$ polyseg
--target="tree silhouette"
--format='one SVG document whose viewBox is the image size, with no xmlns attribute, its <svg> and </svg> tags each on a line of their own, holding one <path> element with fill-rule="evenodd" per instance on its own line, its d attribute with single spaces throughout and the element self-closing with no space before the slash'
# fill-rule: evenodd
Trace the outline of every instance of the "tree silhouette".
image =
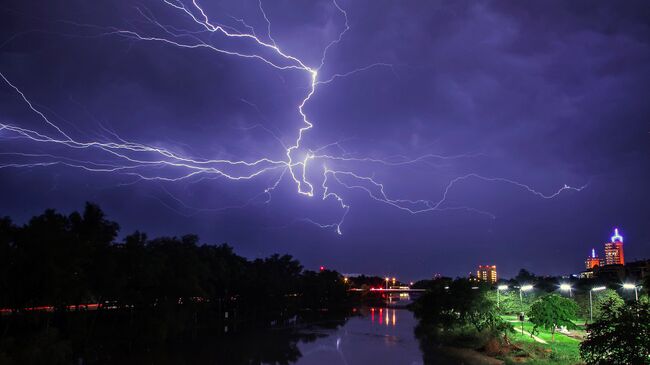
<svg viewBox="0 0 650 365">
<path fill-rule="evenodd" d="M 587 326 L 588 336 L 580 346 L 581 357 L 588 365 L 603 364 L 650 364 L 650 306 L 647 301 L 635 302 L 620 307 L 613 299 L 602 306 L 602 313 L 599 319 Z"/>
<path fill-rule="evenodd" d="M 326 270 L 321 272 L 305 271 L 300 263 L 289 255 L 276 255 L 251 261 L 234 253 L 231 246 L 202 244 L 196 235 L 149 239 L 146 234 L 137 231 L 125 237 L 122 242 L 115 242 L 120 225 L 108 219 L 98 205 L 87 203 L 82 213 L 75 212 L 65 215 L 49 209 L 19 227 L 7 217 L 0 219 L 0 308 L 13 309 L 16 315 L 0 316 L 0 360 L 7 343 L 16 344 L 12 348 L 17 349 L 28 343 L 38 343 L 42 352 L 50 345 L 68 354 L 70 340 L 75 351 L 82 351 L 88 342 L 101 340 L 112 342 L 117 335 L 130 347 L 138 343 L 150 344 L 202 330 L 230 326 L 264 325 L 294 322 L 296 317 L 305 311 L 317 312 L 321 309 L 344 309 L 349 303 L 343 279 L 337 272 Z M 97 305 L 96 310 L 84 314 L 85 304 Z M 55 311 L 51 315 L 39 314 L 50 310 Z M 293 352 L 288 358 L 300 356 Z"/>
</svg>

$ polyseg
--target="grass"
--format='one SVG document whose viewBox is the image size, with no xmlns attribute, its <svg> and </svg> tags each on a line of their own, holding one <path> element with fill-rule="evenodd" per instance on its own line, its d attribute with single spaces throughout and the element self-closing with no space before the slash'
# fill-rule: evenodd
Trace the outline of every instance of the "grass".
<svg viewBox="0 0 650 365">
<path fill-rule="evenodd" d="M 544 344 L 537 342 L 528 335 L 524 335 L 519 332 L 510 335 L 511 342 L 520 349 L 509 354 L 502 359 L 508 364 L 558 365 L 561 364 L 583 364 L 580 358 L 579 349 L 580 340 L 578 340 L 556 332 L 554 343 L 550 332 L 541 328 L 536 336 L 548 342 L 548 344 Z M 525 331 L 532 332 L 534 325 L 526 320 L 523 326 Z M 503 319 L 509 321 L 517 320 L 516 316 L 502 316 Z M 522 328 L 520 322 L 514 323 L 511 323 L 518 329 Z M 578 332 L 583 331 L 580 328 Z"/>
</svg>

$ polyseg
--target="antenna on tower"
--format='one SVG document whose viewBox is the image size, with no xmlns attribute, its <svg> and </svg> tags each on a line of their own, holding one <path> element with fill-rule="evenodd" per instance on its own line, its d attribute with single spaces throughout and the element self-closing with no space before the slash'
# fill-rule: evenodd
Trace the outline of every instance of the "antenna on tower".
<svg viewBox="0 0 650 365">
<path fill-rule="evenodd" d="M 622 243 L 623 243 L 623 238 L 619 233 L 618 228 L 615 228 L 614 233 L 614 234 L 611 238 L 611 242 L 613 243 L 617 241 L 617 240 Z"/>
</svg>

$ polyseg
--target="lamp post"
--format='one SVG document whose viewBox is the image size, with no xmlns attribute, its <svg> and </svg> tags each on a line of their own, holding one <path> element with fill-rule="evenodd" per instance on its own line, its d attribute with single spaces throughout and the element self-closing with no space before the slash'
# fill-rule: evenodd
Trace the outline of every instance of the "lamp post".
<svg viewBox="0 0 650 365">
<path fill-rule="evenodd" d="M 560 290 L 564 291 L 568 291 L 569 293 L 569 297 L 572 297 L 572 288 L 570 284 L 567 284 L 565 283 L 560 285 Z"/>
<path fill-rule="evenodd" d="M 524 285 L 519 288 L 520 304 L 520 306 L 523 312 L 523 303 L 522 292 L 528 291 L 533 289 L 533 286 L 531 285 Z"/>
<path fill-rule="evenodd" d="M 520 286 L 519 290 L 520 302 L 520 308 L 521 312 L 520 316 L 521 326 L 522 336 L 524 331 L 523 326 L 524 321 L 523 306 L 523 301 L 522 292 L 532 290 L 534 286 L 530 285 L 522 285 L 524 286 Z"/>
<path fill-rule="evenodd" d="M 593 311 L 592 296 L 592 292 L 597 291 L 605 290 L 606 288 L 605 286 L 601 286 L 599 287 L 595 287 L 591 289 L 590 288 L 589 294 L 590 312 L 590 322 L 593 322 Z"/>
<path fill-rule="evenodd" d="M 634 289 L 635 293 L 635 299 L 638 303 L 638 286 L 635 284 L 628 283 L 624 283 L 623 286 L 624 289 Z"/>
<path fill-rule="evenodd" d="M 500 307 L 500 291 L 503 290 L 507 290 L 508 288 L 508 286 L 506 285 L 501 285 L 497 286 L 497 306 Z"/>
<path fill-rule="evenodd" d="M 386 287 L 386 289 L 388 289 L 389 279 L 388 277 L 385 277 Z"/>
</svg>

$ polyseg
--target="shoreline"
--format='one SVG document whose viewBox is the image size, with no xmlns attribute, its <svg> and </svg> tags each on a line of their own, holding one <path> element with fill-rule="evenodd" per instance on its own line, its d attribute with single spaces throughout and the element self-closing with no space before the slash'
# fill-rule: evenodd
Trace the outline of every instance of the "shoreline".
<svg viewBox="0 0 650 365">
<path fill-rule="evenodd" d="M 447 356 L 455 359 L 463 361 L 463 364 L 472 365 L 503 365 L 505 362 L 496 358 L 486 355 L 476 350 L 469 348 L 458 347 L 448 346 L 441 346 L 440 351 Z"/>
</svg>

